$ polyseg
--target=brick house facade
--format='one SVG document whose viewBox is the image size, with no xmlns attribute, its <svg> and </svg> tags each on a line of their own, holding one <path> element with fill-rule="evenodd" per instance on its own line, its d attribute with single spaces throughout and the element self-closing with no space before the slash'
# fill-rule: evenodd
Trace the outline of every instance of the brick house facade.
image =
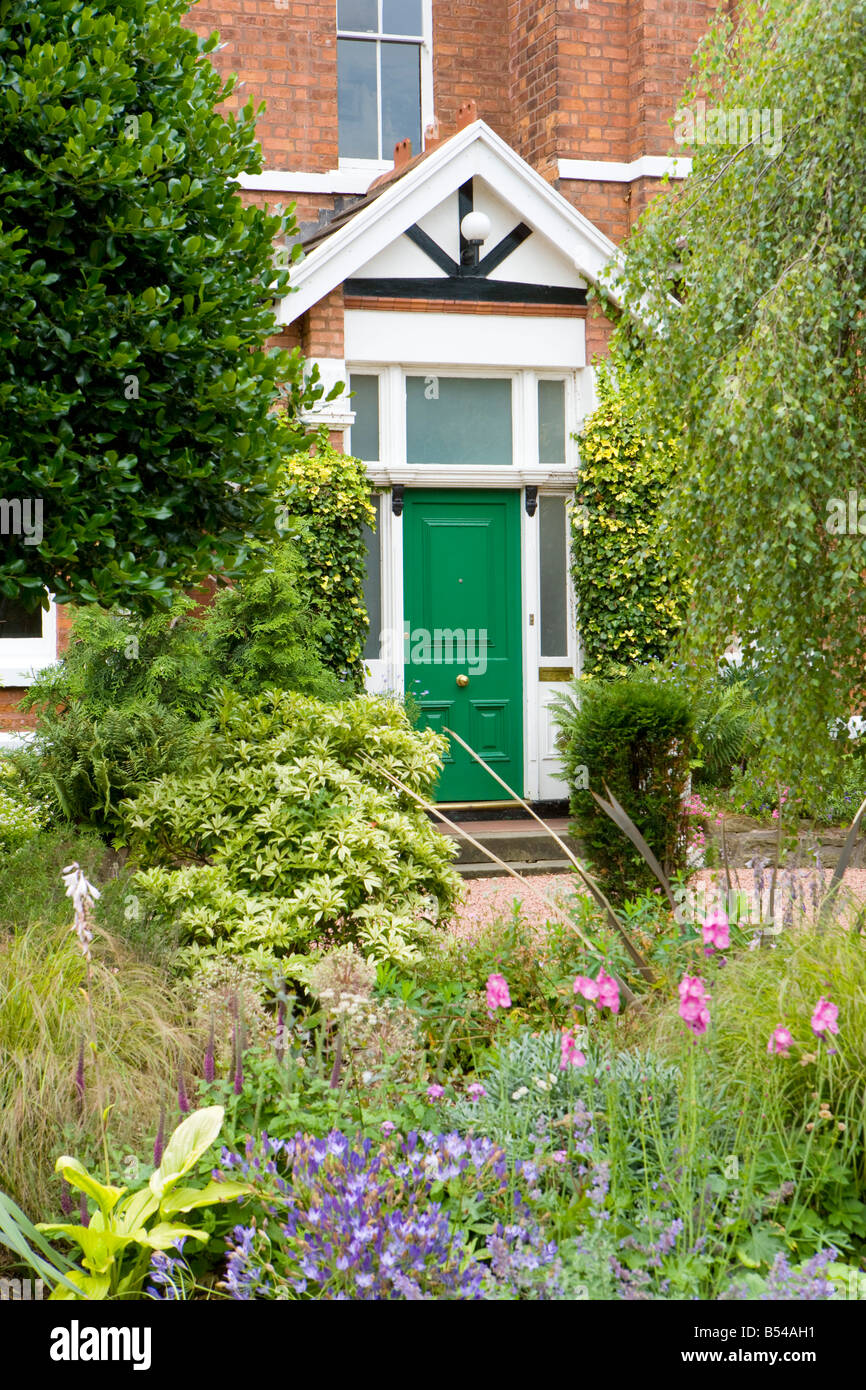
<svg viewBox="0 0 866 1390">
<path fill-rule="evenodd" d="M 567 566 L 567 510 L 579 463 L 574 433 L 594 403 L 592 359 L 604 352 L 611 325 L 586 306 L 586 290 L 604 271 L 665 176 L 687 177 L 689 160 L 675 155 L 670 124 L 691 58 L 720 0 L 199 0 L 186 22 L 202 35 L 218 29 L 222 45 L 210 58 L 221 72 L 240 76 L 228 107 L 266 100 L 257 128 L 265 169 L 241 180 L 241 197 L 257 204 L 295 203 L 305 255 L 292 275 L 297 290 L 280 305 L 278 344 L 300 347 L 328 382 L 345 381 L 348 389 L 321 416 L 336 444 L 363 458 L 378 494 L 379 530 L 370 540 L 369 605 L 373 621 L 367 656 L 372 688 L 414 693 L 429 724 L 455 728 L 524 794 L 538 801 L 562 795 L 549 711 L 558 683 L 579 667 L 580 653 Z M 496 800 L 496 786 L 456 751 L 440 788 L 445 801 Z M 0 640 L 0 727 L 20 727 L 21 658 L 5 662 Z M 60 651 L 68 621 L 61 611 L 42 638 Z"/>
</svg>

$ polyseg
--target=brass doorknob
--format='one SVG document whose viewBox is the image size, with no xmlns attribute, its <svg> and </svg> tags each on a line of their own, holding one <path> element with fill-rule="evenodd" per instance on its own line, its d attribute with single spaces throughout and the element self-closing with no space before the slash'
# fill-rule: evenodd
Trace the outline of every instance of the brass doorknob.
<svg viewBox="0 0 866 1390">
<path fill-rule="evenodd" d="M 456 677 L 456 683 L 458 687 L 465 688 L 469 683 L 469 678 L 466 674 L 461 674 Z"/>
</svg>

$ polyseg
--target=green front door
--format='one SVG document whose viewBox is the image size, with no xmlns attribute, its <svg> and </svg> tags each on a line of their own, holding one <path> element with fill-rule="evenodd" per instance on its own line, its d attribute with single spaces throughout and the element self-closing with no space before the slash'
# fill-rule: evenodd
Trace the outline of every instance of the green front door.
<svg viewBox="0 0 866 1390">
<path fill-rule="evenodd" d="M 421 708 L 424 723 L 436 729 L 452 728 L 511 786 L 523 795 L 523 718 L 521 625 L 520 498 L 519 491 L 447 490 L 406 490 L 404 513 L 404 641 L 406 690 Z M 436 792 L 437 801 L 501 800 L 507 794 L 453 739 Z"/>
</svg>

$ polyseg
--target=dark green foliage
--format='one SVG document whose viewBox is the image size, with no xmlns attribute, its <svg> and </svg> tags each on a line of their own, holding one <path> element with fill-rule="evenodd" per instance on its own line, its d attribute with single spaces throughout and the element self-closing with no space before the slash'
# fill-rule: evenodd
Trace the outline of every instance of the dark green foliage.
<svg viewBox="0 0 866 1390">
<path fill-rule="evenodd" d="M 604 797 L 607 786 L 627 812 L 669 875 L 684 869 L 686 848 L 683 798 L 687 786 L 693 734 L 693 718 L 688 698 L 678 689 L 639 672 L 620 681 L 582 681 L 574 696 L 560 700 L 556 717 L 561 731 L 565 773 L 571 789 L 572 830 L 586 849 L 606 893 L 618 900 L 656 886 L 656 881 L 640 854 L 595 802 L 590 791 Z"/>
<path fill-rule="evenodd" d="M 253 573 L 235 588 L 222 591 L 201 622 L 202 672 L 208 683 L 227 685 L 248 695 L 266 688 L 293 690 L 325 700 L 339 699 L 346 691 L 325 663 L 335 625 L 311 607 L 307 572 L 294 545 L 285 540 L 270 547 L 268 567 Z"/>
<path fill-rule="evenodd" d="M 694 771 L 695 782 L 705 786 L 728 787 L 736 770 L 744 769 L 748 760 L 758 751 L 761 739 L 760 707 L 755 689 L 744 668 L 723 663 L 713 677 L 699 692 L 694 702 L 696 751 L 699 762 Z"/>
<path fill-rule="evenodd" d="M 311 612 L 303 590 L 304 578 L 296 550 L 289 541 L 277 541 L 259 556 L 263 563 L 233 589 L 223 589 L 211 605 L 201 610 L 186 596 L 176 596 L 172 610 L 145 616 L 90 607 L 76 611 L 69 648 L 61 664 L 45 671 L 29 690 L 26 704 L 41 711 L 36 748 L 14 755 L 32 795 L 49 803 L 69 820 L 117 829 L 116 805 L 147 781 L 183 767 L 206 732 L 212 690 L 223 685 L 249 695 L 266 688 L 294 690 L 326 700 L 339 699 L 344 689 L 320 657 L 329 624 Z"/>
<path fill-rule="evenodd" d="M 208 674 L 203 665 L 201 636 L 194 615 L 195 603 L 184 595 L 176 595 L 171 608 L 145 617 L 125 610 L 108 610 L 92 605 L 75 609 L 68 648 L 59 664 L 43 669 L 25 696 L 22 707 L 43 710 L 75 704 L 94 717 L 119 706 L 134 704 L 157 704 L 176 710 L 200 714 L 208 686 Z"/>
<path fill-rule="evenodd" d="M 81 824 L 110 829 L 119 828 L 118 805 L 144 783 L 185 766 L 207 726 L 194 724 L 185 714 L 154 704 L 131 703 L 94 715 L 78 702 L 61 714 L 47 711 L 41 717 L 36 741 L 13 756 L 32 795 L 56 808 L 61 818 Z"/>
<path fill-rule="evenodd" d="M 252 102 L 235 114 L 218 113 L 235 82 L 224 83 L 208 59 L 218 39 L 202 40 L 182 23 L 187 0 L 3 0 L 0 4 L 0 349 L 0 495 L 42 500 L 44 536 L 40 544 L 11 543 L 3 548 L 0 591 L 11 598 L 39 598 L 47 587 L 59 598 L 143 608 L 170 604 L 173 588 L 241 563 L 256 536 L 273 530 L 276 479 L 284 456 L 304 443 L 298 412 L 323 395 L 315 374 L 305 386 L 301 356 L 263 347 L 275 326 L 273 300 L 288 289 L 288 271 L 275 266 L 274 241 L 295 232 L 295 218 L 244 206 L 232 189 L 239 174 L 262 169 Z M 272 408 L 282 396 L 288 409 L 281 415 Z"/>
</svg>

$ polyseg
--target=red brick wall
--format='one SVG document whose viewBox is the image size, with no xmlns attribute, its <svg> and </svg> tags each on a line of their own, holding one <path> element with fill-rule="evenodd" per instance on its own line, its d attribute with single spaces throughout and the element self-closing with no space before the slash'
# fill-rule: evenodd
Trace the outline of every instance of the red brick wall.
<svg viewBox="0 0 866 1390">
<path fill-rule="evenodd" d="M 72 625 L 73 609 L 69 604 L 57 605 L 57 649 L 58 655 L 63 655 L 68 647 Z"/>
<path fill-rule="evenodd" d="M 555 178 L 558 81 L 558 51 L 557 0 L 508 0 L 508 17 L 510 36 L 510 97 L 513 113 L 514 130 L 513 143 L 516 150 L 546 177 Z"/>
<path fill-rule="evenodd" d="M 268 110 L 259 118 L 258 135 L 264 151 L 264 167 L 325 172 L 338 167 L 338 142 L 336 59 L 336 0 L 287 0 L 279 7 L 276 0 L 200 0 L 187 17 L 187 25 L 202 35 L 217 30 L 225 47 L 210 57 L 220 74 L 238 73 L 243 83 L 228 100 L 227 107 L 235 110 L 252 97 L 256 103 L 266 99 Z"/>
<path fill-rule="evenodd" d="M 630 32 L 629 40 L 630 62 L 629 100 L 631 135 L 629 158 L 634 159 L 644 153 L 663 155 L 675 150 L 670 120 L 677 107 L 690 68 L 692 56 L 710 25 L 713 15 L 728 0 L 629 0 Z"/>
<path fill-rule="evenodd" d="M 669 125 L 694 51 L 721 0 L 434 0 L 434 107 L 444 134 L 453 129 L 460 103 L 474 97 L 482 118 L 543 172 L 549 172 L 556 157 L 631 160 L 644 153 L 666 154 L 673 144 Z M 210 57 L 222 75 L 237 71 L 243 83 L 226 104 L 233 110 L 250 98 L 268 101 L 257 128 L 267 168 L 326 172 L 338 166 L 336 0 L 201 0 L 191 10 L 186 22 L 200 34 L 217 30 L 225 47 Z"/>
<path fill-rule="evenodd" d="M 0 692 L 0 730 L 7 732 L 30 729 L 34 728 L 36 724 L 36 716 L 31 713 L 24 714 L 17 705 L 25 692 L 20 688 L 14 687 L 1 687 Z"/>
<path fill-rule="evenodd" d="M 510 58 L 509 25 L 511 5 L 507 0 L 434 0 L 433 15 L 434 108 L 443 136 L 455 130 L 458 109 L 464 101 L 476 99 L 478 115 L 510 144 L 515 137 L 509 73 Z"/>
</svg>

